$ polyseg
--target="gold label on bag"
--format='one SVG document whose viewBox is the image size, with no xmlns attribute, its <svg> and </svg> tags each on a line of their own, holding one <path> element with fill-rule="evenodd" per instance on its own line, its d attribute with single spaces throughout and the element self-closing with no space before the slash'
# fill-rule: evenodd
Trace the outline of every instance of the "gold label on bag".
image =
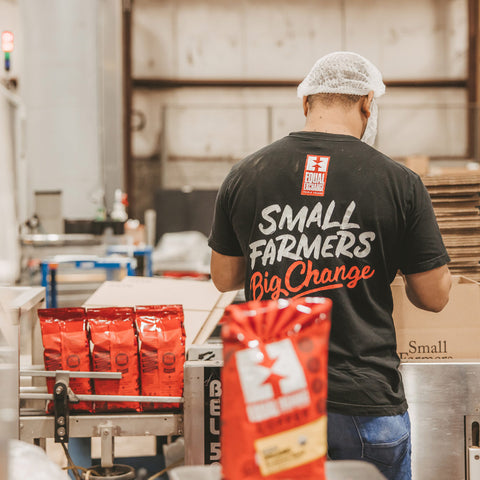
<svg viewBox="0 0 480 480">
<path fill-rule="evenodd" d="M 257 462 L 262 475 L 266 476 L 303 465 L 325 456 L 327 452 L 327 416 L 322 416 L 318 420 L 287 431 L 259 439 L 254 442 L 256 453 Z"/>
</svg>

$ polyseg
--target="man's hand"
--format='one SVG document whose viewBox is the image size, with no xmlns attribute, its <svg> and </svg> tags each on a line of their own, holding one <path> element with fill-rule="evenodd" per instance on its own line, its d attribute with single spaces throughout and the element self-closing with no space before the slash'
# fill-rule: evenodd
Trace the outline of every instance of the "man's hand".
<svg viewBox="0 0 480 480">
<path fill-rule="evenodd" d="M 445 264 L 444 266 L 424 272 L 404 276 L 405 285 L 407 296 L 413 305 L 421 309 L 433 312 L 440 312 L 448 302 L 449 298 L 449 293 L 451 286 L 451 276 L 448 268 Z"/>
<path fill-rule="evenodd" d="M 223 255 L 212 250 L 211 265 L 211 275 L 213 282 L 218 290 L 222 292 L 243 289 L 244 286 L 246 266 L 244 257 L 236 257 Z"/>
</svg>

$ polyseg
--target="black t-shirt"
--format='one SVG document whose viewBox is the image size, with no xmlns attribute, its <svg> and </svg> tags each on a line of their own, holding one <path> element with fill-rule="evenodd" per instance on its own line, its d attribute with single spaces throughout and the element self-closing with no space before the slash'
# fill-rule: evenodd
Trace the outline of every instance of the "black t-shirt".
<svg viewBox="0 0 480 480">
<path fill-rule="evenodd" d="M 247 266 L 245 288 L 246 300 L 259 300 L 305 296 L 325 296 L 333 300 L 329 358 L 328 410 L 332 412 L 354 415 L 397 415 L 407 409 L 396 350 L 396 339 L 392 317 L 393 303 L 390 285 L 399 269 L 406 275 L 440 267 L 449 261 L 436 221 L 429 195 L 418 175 L 352 136 L 301 131 L 293 133 L 249 156 L 233 167 L 219 191 L 209 243 L 213 250 L 225 255 L 245 257 Z"/>
</svg>

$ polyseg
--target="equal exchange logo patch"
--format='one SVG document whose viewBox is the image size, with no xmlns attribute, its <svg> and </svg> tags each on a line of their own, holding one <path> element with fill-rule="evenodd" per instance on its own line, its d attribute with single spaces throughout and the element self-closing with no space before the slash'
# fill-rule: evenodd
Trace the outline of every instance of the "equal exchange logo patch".
<svg viewBox="0 0 480 480">
<path fill-rule="evenodd" d="M 318 196 L 324 196 L 325 189 L 330 158 L 329 156 L 321 156 L 308 154 L 306 158 L 301 195 Z"/>
<path fill-rule="evenodd" d="M 310 404 L 310 396 L 304 371 L 290 338 L 285 339 L 267 344 L 262 352 L 259 347 L 247 348 L 236 352 L 236 363 L 242 390 L 244 397 L 248 419 L 252 424 L 275 418 L 299 408 L 307 408 Z"/>
</svg>

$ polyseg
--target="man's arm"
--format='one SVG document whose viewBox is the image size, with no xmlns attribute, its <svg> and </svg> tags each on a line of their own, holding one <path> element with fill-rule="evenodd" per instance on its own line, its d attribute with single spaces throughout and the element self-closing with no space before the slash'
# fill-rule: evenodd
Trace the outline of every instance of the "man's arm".
<svg viewBox="0 0 480 480">
<path fill-rule="evenodd" d="M 447 264 L 440 267 L 424 272 L 406 275 L 404 277 L 407 296 L 413 305 L 421 309 L 433 312 L 440 312 L 448 302 L 449 298 L 449 293 L 451 286 L 451 276 Z"/>
<path fill-rule="evenodd" d="M 244 286 L 246 265 L 244 257 L 236 256 L 227 256 L 212 250 L 211 265 L 211 275 L 213 282 L 219 291 L 224 292 L 242 289 Z"/>
</svg>

